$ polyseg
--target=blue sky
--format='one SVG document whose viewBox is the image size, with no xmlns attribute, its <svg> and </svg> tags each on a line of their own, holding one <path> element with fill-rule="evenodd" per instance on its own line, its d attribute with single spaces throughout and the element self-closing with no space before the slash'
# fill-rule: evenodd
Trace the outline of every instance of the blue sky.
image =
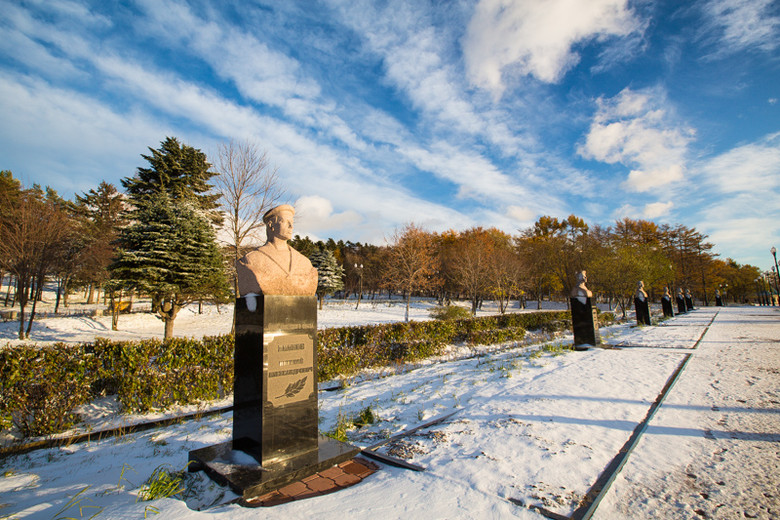
<svg viewBox="0 0 780 520">
<path fill-rule="evenodd" d="M 146 162 L 139 156 L 171 134 L 211 155 L 228 139 L 255 141 L 278 168 L 298 212 L 296 232 L 314 237 L 381 243 L 395 228 L 411 221 L 435 231 L 493 225 L 514 234 L 545 214 L 564 218 L 573 212 L 592 224 L 610 225 L 624 216 L 692 226 L 709 235 L 720 255 L 769 269 L 771 247 L 780 243 L 780 2 L 767 0 L 633 1 L 622 0 L 302 1 L 222 1 L 147 0 L 123 1 L 0 1 L 0 169 L 10 169 L 26 184 L 50 185 L 67 198 L 95 187 L 103 180 L 117 185 Z"/>
</svg>

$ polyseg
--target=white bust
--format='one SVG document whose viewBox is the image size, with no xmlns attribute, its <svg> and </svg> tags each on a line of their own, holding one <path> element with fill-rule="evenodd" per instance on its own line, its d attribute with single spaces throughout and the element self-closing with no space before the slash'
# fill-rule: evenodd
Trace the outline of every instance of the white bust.
<svg viewBox="0 0 780 520">
<path fill-rule="evenodd" d="M 289 205 L 280 205 L 268 211 L 263 217 L 267 230 L 267 241 L 263 246 L 249 253 L 236 262 L 239 295 L 244 296 L 261 294 L 272 295 L 314 295 L 317 287 L 318 274 L 309 259 L 291 247 L 287 242 L 293 235 L 294 208 Z"/>
<path fill-rule="evenodd" d="M 577 285 L 572 289 L 571 296 L 578 299 L 581 303 L 586 304 L 588 298 L 592 297 L 592 292 L 586 287 L 587 277 L 586 271 L 582 270 L 576 274 Z"/>
<path fill-rule="evenodd" d="M 637 284 L 637 288 L 636 292 L 635 297 L 641 301 L 645 301 L 647 297 L 647 294 L 644 289 L 644 285 L 643 281 L 639 281 Z"/>
</svg>

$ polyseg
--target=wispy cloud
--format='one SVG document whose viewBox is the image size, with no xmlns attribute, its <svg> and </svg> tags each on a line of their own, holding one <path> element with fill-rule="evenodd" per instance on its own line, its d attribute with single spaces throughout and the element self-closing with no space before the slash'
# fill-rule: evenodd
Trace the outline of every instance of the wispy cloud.
<svg viewBox="0 0 780 520">
<path fill-rule="evenodd" d="M 706 40 L 717 47 L 716 55 L 731 54 L 747 49 L 756 49 L 767 52 L 771 52 L 780 46 L 780 16 L 777 11 L 777 3 L 773 0 L 710 0 L 702 3 L 701 8 L 705 17 L 701 32 Z"/>
<path fill-rule="evenodd" d="M 709 159 L 700 166 L 700 178 L 722 193 L 729 194 L 740 192 L 752 192 L 758 194 L 766 194 L 780 188 L 780 132 L 765 137 L 757 142 L 742 145 Z"/>
<path fill-rule="evenodd" d="M 659 89 L 636 91 L 625 89 L 612 99 L 599 98 L 598 108 L 584 142 L 578 148 L 578 153 L 583 157 L 613 164 L 619 163 L 631 169 L 623 186 L 630 191 L 643 192 L 684 179 L 688 146 L 695 132 L 676 121 L 664 96 Z"/>
<path fill-rule="evenodd" d="M 533 0 L 510 2 L 499 0 L 480 0 L 476 7 L 463 43 L 464 54 L 469 77 L 475 85 L 490 90 L 499 98 L 505 87 L 505 75 L 531 75 L 541 81 L 551 83 L 559 81 L 564 74 L 579 62 L 579 54 L 572 48 L 578 43 L 628 35 L 641 30 L 643 26 L 629 7 L 627 0 L 600 0 L 584 2 L 575 0 L 555 0 L 551 1 Z"/>
</svg>

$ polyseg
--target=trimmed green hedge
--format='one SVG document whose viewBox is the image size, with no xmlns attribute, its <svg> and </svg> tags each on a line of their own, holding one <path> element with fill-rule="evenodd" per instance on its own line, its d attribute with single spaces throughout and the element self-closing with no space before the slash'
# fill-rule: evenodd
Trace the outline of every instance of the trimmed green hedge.
<svg viewBox="0 0 780 520">
<path fill-rule="evenodd" d="M 318 360 L 319 378 L 323 381 L 339 376 L 349 376 L 365 368 L 386 366 L 395 363 L 419 360 L 439 354 L 446 345 L 455 343 L 480 344 L 489 344 L 522 339 L 526 330 L 541 329 L 551 331 L 570 328 L 570 311 L 549 311 L 453 320 L 441 320 L 336 328 L 319 331 Z"/>
<path fill-rule="evenodd" d="M 220 398 L 231 393 L 233 388 L 233 336 L 226 335 L 199 339 L 175 338 L 167 341 L 149 340 L 134 342 L 117 342 L 99 338 L 95 342 L 73 346 L 59 343 L 49 347 L 15 346 L 0 350 L 0 428 L 5 429 L 15 424 L 25 436 L 43 436 L 66 430 L 77 421 L 74 409 L 102 395 L 115 395 L 126 411 L 140 413 Z M 320 381 L 354 374 L 362 369 L 420 360 L 441 353 L 445 345 L 454 343 L 489 344 L 522 339 L 528 329 L 563 330 L 570 326 L 570 313 L 563 311 L 503 315 L 469 319 L 399 323 L 326 329 L 318 332 L 318 375 Z"/>
</svg>

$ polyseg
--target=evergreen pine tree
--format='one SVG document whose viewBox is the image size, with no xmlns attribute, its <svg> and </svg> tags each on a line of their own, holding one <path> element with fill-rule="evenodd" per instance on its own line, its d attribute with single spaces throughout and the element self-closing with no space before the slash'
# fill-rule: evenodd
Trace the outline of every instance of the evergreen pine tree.
<svg viewBox="0 0 780 520">
<path fill-rule="evenodd" d="M 316 292 L 319 300 L 320 309 L 322 308 L 323 298 L 325 295 L 329 295 L 344 288 L 343 275 L 344 277 L 344 268 L 338 264 L 334 255 L 330 250 L 324 248 L 320 248 L 310 256 L 311 263 L 318 271 L 318 284 Z"/>
<path fill-rule="evenodd" d="M 217 245 L 215 233 L 208 219 L 198 210 L 187 203 L 173 202 L 166 193 L 155 196 L 150 196 L 137 209 L 134 222 L 120 232 L 120 248 L 116 259 L 111 267 L 112 277 L 126 287 L 131 287 L 151 295 L 158 317 L 165 322 L 165 339 L 172 337 L 174 319 L 181 308 L 190 302 L 212 296 L 223 297 L 230 291 L 220 250 Z"/>
<path fill-rule="evenodd" d="M 221 224 L 222 217 L 218 210 L 218 200 L 221 195 L 209 193 L 213 187 L 208 181 L 217 173 L 208 170 L 211 166 L 206 159 L 206 155 L 200 150 L 187 145 L 183 145 L 174 137 L 167 137 L 157 150 L 149 148 L 151 155 L 141 155 L 150 164 L 149 168 L 138 168 L 135 176 L 121 181 L 130 201 L 138 208 L 150 196 L 166 193 L 172 202 L 187 202 L 204 212 L 213 224 Z"/>
</svg>

